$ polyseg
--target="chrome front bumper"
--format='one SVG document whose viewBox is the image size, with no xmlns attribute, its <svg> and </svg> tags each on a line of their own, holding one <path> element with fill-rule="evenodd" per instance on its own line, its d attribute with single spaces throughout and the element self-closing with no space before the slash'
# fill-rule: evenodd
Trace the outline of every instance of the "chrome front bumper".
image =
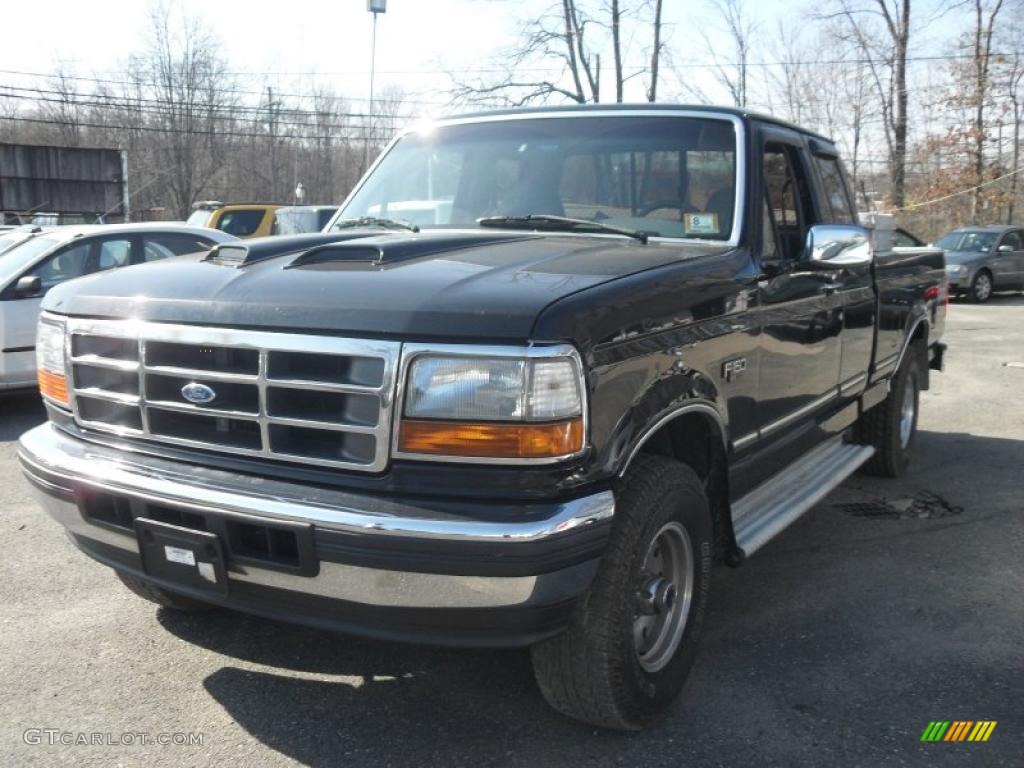
<svg viewBox="0 0 1024 768">
<path fill-rule="evenodd" d="M 65 527 L 76 544 L 93 558 L 144 579 L 137 540 L 132 530 L 99 524 L 83 514 L 82 497 L 99 493 L 205 516 L 243 516 L 247 520 L 311 523 L 319 562 L 313 576 L 233 562 L 228 552 L 229 598 L 212 602 L 302 622 L 304 610 L 298 605 L 293 616 L 259 609 L 258 590 L 337 601 L 329 611 L 340 615 L 340 629 L 392 636 L 345 620 L 346 607 L 393 609 L 415 613 L 419 624 L 430 612 L 499 611 L 567 606 L 586 590 L 593 578 L 614 510 L 613 493 L 604 491 L 569 501 L 523 507 L 522 514 L 510 515 L 507 504 L 491 516 L 487 509 L 468 515 L 466 502 L 396 500 L 231 473 L 91 444 L 46 423 L 22 435 L 18 457 L 45 510 Z M 249 595 L 242 605 L 231 599 L 235 591 Z M 486 644 L 520 644 L 511 637 Z M 386 616 L 373 622 L 387 626 Z"/>
</svg>

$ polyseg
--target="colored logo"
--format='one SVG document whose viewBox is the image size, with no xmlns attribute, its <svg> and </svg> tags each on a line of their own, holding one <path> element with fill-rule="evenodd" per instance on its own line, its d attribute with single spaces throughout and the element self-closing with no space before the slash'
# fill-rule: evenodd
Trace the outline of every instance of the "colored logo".
<svg viewBox="0 0 1024 768">
<path fill-rule="evenodd" d="M 931 721 L 920 738 L 922 742 L 950 741 L 955 742 L 969 741 L 973 742 L 988 741 L 998 721 Z"/>
<path fill-rule="evenodd" d="M 216 397 L 216 393 L 213 389 L 206 385 L 200 383 L 192 382 L 182 387 L 181 394 L 184 399 L 194 404 L 201 405 L 211 403 Z"/>
</svg>

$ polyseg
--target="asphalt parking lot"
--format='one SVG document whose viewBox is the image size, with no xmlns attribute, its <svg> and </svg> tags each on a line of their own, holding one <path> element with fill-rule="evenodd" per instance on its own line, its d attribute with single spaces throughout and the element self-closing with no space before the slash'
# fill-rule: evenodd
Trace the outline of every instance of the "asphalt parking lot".
<svg viewBox="0 0 1024 768">
<path fill-rule="evenodd" d="M 695 671 L 669 716 L 641 735 L 601 732 L 564 719 L 543 705 L 524 652 L 437 649 L 359 640 L 220 611 L 198 617 L 177 616 L 134 597 L 105 568 L 81 556 L 34 503 L 15 462 L 16 436 L 44 419 L 35 395 L 0 399 L 0 532 L 4 545 L 0 571 L 0 765 L 138 765 L 551 766 L 577 765 L 678 766 L 1022 765 L 1024 754 L 1024 298 L 1010 295 L 981 306 L 959 303 L 950 307 L 948 366 L 924 396 L 915 465 L 904 479 L 888 482 L 857 475 L 738 570 L 716 571 L 709 620 Z M 55 745 L 26 743 L 26 729 L 54 729 L 73 734 L 202 733 L 203 745 Z M 994 720 L 999 723 L 986 743 L 920 743 L 922 732 L 932 720 Z"/>
</svg>

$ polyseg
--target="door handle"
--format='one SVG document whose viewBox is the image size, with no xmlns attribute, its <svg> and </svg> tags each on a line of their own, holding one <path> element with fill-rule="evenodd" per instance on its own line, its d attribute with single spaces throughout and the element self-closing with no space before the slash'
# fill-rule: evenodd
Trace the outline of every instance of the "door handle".
<svg viewBox="0 0 1024 768">
<path fill-rule="evenodd" d="M 842 283 L 830 282 L 821 285 L 820 290 L 827 295 L 831 295 L 837 292 L 842 288 Z"/>
</svg>

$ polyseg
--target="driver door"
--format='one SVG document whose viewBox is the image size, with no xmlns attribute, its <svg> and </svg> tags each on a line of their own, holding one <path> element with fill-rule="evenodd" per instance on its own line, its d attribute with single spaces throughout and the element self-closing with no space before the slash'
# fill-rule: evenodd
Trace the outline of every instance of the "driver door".
<svg viewBox="0 0 1024 768">
<path fill-rule="evenodd" d="M 762 226 L 760 298 L 762 316 L 758 402 L 760 438 L 768 443 L 813 420 L 836 394 L 840 371 L 843 318 L 841 303 L 835 293 L 835 275 L 829 271 L 801 269 L 800 261 L 809 227 L 822 220 L 811 187 L 807 152 L 800 136 L 783 130 L 764 129 L 760 161 Z"/>
</svg>

